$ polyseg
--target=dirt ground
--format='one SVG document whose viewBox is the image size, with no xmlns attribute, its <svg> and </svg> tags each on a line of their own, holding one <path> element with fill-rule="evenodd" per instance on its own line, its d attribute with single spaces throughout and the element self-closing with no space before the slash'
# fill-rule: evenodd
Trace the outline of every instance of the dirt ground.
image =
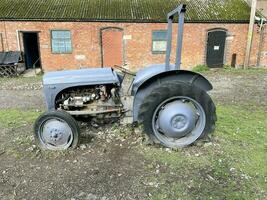
<svg viewBox="0 0 267 200">
<path fill-rule="evenodd" d="M 253 70 L 249 72 L 242 73 L 242 71 L 235 71 L 227 70 L 223 72 L 219 70 L 214 70 L 209 72 L 205 75 L 208 79 L 213 85 L 214 89 L 210 92 L 213 98 L 217 103 L 226 104 L 235 104 L 248 105 L 253 104 L 257 106 L 267 106 L 267 78 L 266 73 L 261 73 Z"/>
<path fill-rule="evenodd" d="M 93 129 L 85 124 L 81 124 L 83 137 L 79 148 L 71 151 L 58 153 L 50 152 L 41 152 L 36 146 L 32 136 L 32 123 L 27 123 L 17 127 L 1 127 L 0 132 L 0 199 L 4 200 L 15 199 L 64 199 L 77 200 L 81 199 L 96 200 L 139 199 L 149 199 L 157 187 L 160 180 L 157 180 L 159 171 L 157 169 L 168 171 L 167 166 L 162 163 L 155 164 L 141 153 L 139 149 L 146 149 L 147 145 L 139 129 L 134 129 L 130 126 L 123 127 L 116 125 L 109 126 L 97 129 Z M 217 71 L 212 71 L 205 74 L 214 86 L 214 90 L 210 93 L 217 104 L 239 104 L 259 106 L 266 106 L 267 102 L 267 78 L 266 74 L 256 73 L 237 73 Z M 21 109 L 26 111 L 30 110 L 38 112 L 45 110 L 45 105 L 42 94 L 41 78 L 24 81 L 22 80 L 6 80 L 0 81 L 0 109 Z M 181 179 L 186 178 L 182 176 L 176 176 Z M 194 148 L 188 151 L 191 152 L 196 150 Z M 173 181 L 170 177 L 170 183 Z"/>
</svg>

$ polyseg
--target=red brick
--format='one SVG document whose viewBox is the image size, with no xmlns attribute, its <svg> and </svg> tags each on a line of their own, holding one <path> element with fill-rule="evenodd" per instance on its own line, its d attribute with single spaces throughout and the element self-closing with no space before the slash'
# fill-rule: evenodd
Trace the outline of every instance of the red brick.
<svg viewBox="0 0 267 200">
<path fill-rule="evenodd" d="M 132 38 L 124 41 L 124 61 L 133 71 L 154 63 L 163 63 L 166 55 L 156 54 L 152 54 L 151 50 L 152 46 L 152 31 L 166 29 L 167 25 L 163 23 L 118 23 L 74 22 L 0 22 L 0 31 L 3 37 L 5 50 L 19 50 L 19 44 L 17 31 L 39 31 L 41 59 L 44 71 L 48 71 L 66 69 L 77 69 L 83 67 L 101 67 L 101 52 L 100 29 L 107 27 L 115 27 L 123 29 L 123 34 Z M 207 31 L 216 28 L 222 28 L 228 31 L 228 35 L 226 47 L 226 55 L 225 64 L 230 64 L 231 60 L 232 54 L 237 54 L 237 65 L 243 65 L 247 38 L 248 24 L 227 24 L 205 23 L 186 23 L 185 26 L 183 47 L 182 60 L 182 69 L 189 69 L 198 64 L 205 64 L 206 47 L 207 39 Z M 50 31 L 54 29 L 70 30 L 72 34 L 72 38 L 73 50 L 72 54 L 52 54 L 51 49 L 51 38 Z M 259 47 L 259 34 L 257 31 L 258 27 L 255 26 L 254 36 L 250 64 L 255 66 Z M 267 41 L 265 36 L 264 46 L 263 50 L 266 54 L 261 60 L 261 65 L 267 66 Z M 76 60 L 75 55 L 84 55 L 86 60 Z M 176 44 L 174 38 L 172 61 L 174 61 Z M 176 33 L 177 24 L 174 27 L 174 37 Z"/>
</svg>

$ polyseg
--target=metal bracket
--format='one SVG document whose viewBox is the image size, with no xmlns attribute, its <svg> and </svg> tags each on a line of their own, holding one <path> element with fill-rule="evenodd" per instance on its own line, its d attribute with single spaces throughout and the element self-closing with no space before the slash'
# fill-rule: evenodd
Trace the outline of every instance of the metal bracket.
<svg viewBox="0 0 267 200">
<path fill-rule="evenodd" d="M 176 54 L 176 58 L 175 69 L 178 70 L 180 69 L 181 62 L 182 46 L 183 38 L 184 22 L 184 18 L 186 10 L 186 6 L 185 4 L 181 4 L 181 5 L 172 11 L 168 13 L 167 17 L 168 23 L 167 42 L 166 58 L 165 62 L 166 70 L 167 71 L 171 70 L 170 65 L 170 60 L 172 45 L 172 29 L 173 25 L 174 17 L 176 14 L 179 16 L 178 26 L 177 43 Z"/>
</svg>

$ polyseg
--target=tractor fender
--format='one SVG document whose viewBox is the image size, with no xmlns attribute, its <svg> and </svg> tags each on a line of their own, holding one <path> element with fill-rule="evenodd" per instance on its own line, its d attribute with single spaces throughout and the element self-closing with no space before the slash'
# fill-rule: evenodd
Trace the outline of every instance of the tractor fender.
<svg viewBox="0 0 267 200">
<path fill-rule="evenodd" d="M 197 86 L 206 91 L 212 90 L 212 86 L 210 82 L 204 77 L 202 75 L 195 72 L 184 70 L 178 70 L 174 69 L 174 65 L 171 65 L 171 70 L 166 71 L 165 66 L 165 64 L 154 64 L 141 70 L 137 73 L 133 83 L 132 92 L 133 97 L 142 86 L 148 84 L 152 81 L 152 82 L 156 79 L 163 77 L 176 75 L 177 78 L 182 81 L 188 82 Z"/>
<path fill-rule="evenodd" d="M 142 80 L 137 78 L 139 77 L 138 76 L 136 77 L 138 81 L 134 81 L 134 83 L 132 89 L 132 95 L 134 96 L 133 109 L 133 121 L 135 122 L 139 121 L 138 116 L 139 110 L 142 103 L 145 98 L 146 98 L 147 94 L 151 93 L 155 86 L 159 84 L 164 81 L 176 80 L 190 84 L 200 88 L 201 89 L 205 91 L 209 91 L 213 89 L 212 85 L 206 78 L 199 74 L 191 71 L 181 70 L 171 70 L 169 71 L 159 72 L 158 74 L 154 74 L 150 77 L 148 77 Z"/>
</svg>

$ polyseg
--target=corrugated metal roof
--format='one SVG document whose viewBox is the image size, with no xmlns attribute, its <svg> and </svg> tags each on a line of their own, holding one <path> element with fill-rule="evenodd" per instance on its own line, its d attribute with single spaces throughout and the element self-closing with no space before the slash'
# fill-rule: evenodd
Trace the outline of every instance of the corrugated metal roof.
<svg viewBox="0 0 267 200">
<path fill-rule="evenodd" d="M 111 21 L 134 22 L 166 22 L 166 14 L 181 3 L 187 4 L 188 10 L 186 17 L 186 21 L 193 22 L 246 22 L 249 20 L 250 12 L 250 8 L 244 0 L 0 0 L 0 20 L 34 20 L 57 21 Z"/>
</svg>

